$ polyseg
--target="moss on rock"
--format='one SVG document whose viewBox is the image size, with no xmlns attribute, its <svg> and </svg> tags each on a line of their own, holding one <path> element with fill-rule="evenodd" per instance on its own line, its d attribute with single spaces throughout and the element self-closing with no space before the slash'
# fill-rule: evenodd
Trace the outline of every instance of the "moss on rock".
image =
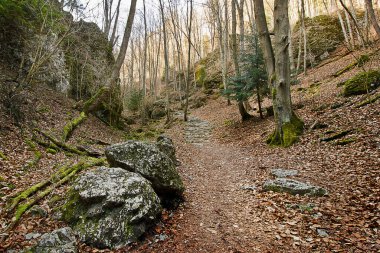
<svg viewBox="0 0 380 253">
<path fill-rule="evenodd" d="M 202 87 L 204 87 L 205 83 L 206 74 L 206 70 L 205 65 L 201 65 L 203 64 L 196 66 L 195 75 L 195 79 L 197 86 Z"/>
<path fill-rule="evenodd" d="M 342 95 L 347 97 L 349 96 L 356 95 L 365 94 L 379 87 L 380 85 L 380 72 L 375 70 L 373 70 L 366 72 L 362 72 L 353 77 L 345 82 L 343 86 L 343 90 Z"/>
<path fill-rule="evenodd" d="M 311 18 L 306 18 L 305 23 L 307 35 L 308 47 L 310 50 L 311 55 L 308 61 L 319 61 L 326 52 L 330 52 L 336 49 L 339 44 L 344 40 L 344 36 L 341 29 L 338 17 L 329 15 L 322 15 Z M 299 36 L 302 36 L 301 29 L 300 30 L 301 24 L 298 20 L 295 26 L 292 38 L 294 52 L 294 56 L 298 56 L 298 50 Z M 302 53 L 303 55 L 303 47 L 301 47 Z"/>
</svg>

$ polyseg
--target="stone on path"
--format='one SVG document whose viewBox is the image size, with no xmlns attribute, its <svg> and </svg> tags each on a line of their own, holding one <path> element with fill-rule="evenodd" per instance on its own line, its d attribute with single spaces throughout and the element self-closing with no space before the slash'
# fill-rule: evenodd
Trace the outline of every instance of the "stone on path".
<svg viewBox="0 0 380 253">
<path fill-rule="evenodd" d="M 271 171 L 271 175 L 272 175 L 277 178 L 284 178 L 288 177 L 295 176 L 298 174 L 298 171 L 296 170 L 278 169 L 272 169 Z"/>
<path fill-rule="evenodd" d="M 83 174 L 75 183 L 69 193 L 69 197 L 63 209 L 63 219 L 70 224 L 78 234 L 81 241 L 89 245 L 100 248 L 116 248 L 124 246 L 137 240 L 148 228 L 154 224 L 157 218 L 161 213 L 162 208 L 158 197 L 152 188 L 151 183 L 140 175 L 120 168 L 113 168 L 101 167 Z"/>
<path fill-rule="evenodd" d="M 280 192 L 284 192 L 289 193 L 293 195 L 300 195 L 319 196 L 323 196 L 328 194 L 327 190 L 323 189 L 323 188 L 305 183 L 298 181 L 290 179 L 280 178 L 278 178 L 274 180 L 268 180 L 264 183 L 263 188 L 266 191 Z"/>
</svg>

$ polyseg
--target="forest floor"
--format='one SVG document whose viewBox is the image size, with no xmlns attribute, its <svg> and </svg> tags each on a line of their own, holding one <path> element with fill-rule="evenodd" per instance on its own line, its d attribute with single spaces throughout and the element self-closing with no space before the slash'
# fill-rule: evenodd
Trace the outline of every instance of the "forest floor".
<svg viewBox="0 0 380 253">
<path fill-rule="evenodd" d="M 259 118 L 257 112 L 253 111 L 254 119 L 241 123 L 236 105 L 227 106 L 225 98 L 210 99 L 204 107 L 192 111 L 189 124 L 179 120 L 165 133 L 173 138 L 181 164 L 178 168 L 186 186 L 185 201 L 176 211 L 164 211 L 161 222 L 147 234 L 142 242 L 115 252 L 230 252 L 380 252 L 380 101 L 357 108 L 357 104 L 366 99 L 368 94 L 347 98 L 340 96 L 341 89 L 336 85 L 362 70 L 356 68 L 336 78 L 332 75 L 356 59 L 351 53 L 309 71 L 306 77 L 300 76 L 300 83 L 292 87 L 293 103 L 297 113 L 305 122 L 305 131 L 299 142 L 289 148 L 268 147 L 265 140 L 273 129 L 273 117 Z M 4 115 L 1 127 L 1 148 L 9 160 L 0 160 L 2 178 L 9 186 L 2 189 L 5 195 L 27 187 L 48 177 L 56 165 L 76 161 L 78 157 L 67 157 L 64 153 L 48 154 L 41 150 L 43 157 L 38 167 L 24 172 L 21 168 L 34 154 L 24 142 L 18 128 L 11 126 Z M 264 192 L 261 187 L 267 179 L 271 179 L 270 171 L 277 168 L 294 169 L 300 172 L 294 179 L 311 183 L 326 188 L 330 194 L 324 197 L 293 196 L 285 193 Z M 0 252 L 10 249 L 17 250 L 33 244 L 36 240 L 26 240 L 25 235 L 31 232 L 44 233 L 65 225 L 51 217 L 33 217 L 27 215 L 11 233 L 5 243 L 0 246 Z M 72 104 L 63 105 L 61 99 L 50 93 L 51 100 L 47 102 L 41 98 L 29 102 L 38 105 L 41 116 L 39 123 L 42 129 L 49 129 L 56 135 L 75 111 L 67 109 L 59 111 L 55 108 L 71 108 Z M 84 142 L 90 139 L 99 139 L 111 143 L 123 140 L 124 133 L 109 129 L 91 116 L 74 134 L 70 142 Z M 68 187 L 59 188 L 41 204 L 50 214 L 57 203 L 53 203 L 53 196 L 63 196 Z M 350 134 L 337 141 L 321 142 L 321 138 L 350 129 Z M 379 69 L 380 58 L 377 52 L 363 68 L 367 69 Z M 317 121 L 326 124 L 327 128 L 314 130 L 310 127 Z M 82 245 L 81 252 L 112 252 L 99 250 Z M 345 145 L 339 145 L 340 140 L 351 140 Z M 356 57 L 365 52 L 355 52 Z M 380 94 L 379 90 L 370 96 Z"/>
</svg>

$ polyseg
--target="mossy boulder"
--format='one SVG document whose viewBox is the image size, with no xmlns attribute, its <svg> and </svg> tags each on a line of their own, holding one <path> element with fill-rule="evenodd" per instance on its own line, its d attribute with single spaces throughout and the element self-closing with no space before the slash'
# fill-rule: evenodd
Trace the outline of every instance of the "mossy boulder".
<svg viewBox="0 0 380 253">
<path fill-rule="evenodd" d="M 107 159 L 110 165 L 116 167 L 120 167 L 126 170 L 138 173 L 151 182 L 154 189 L 162 198 L 166 198 L 174 196 L 181 196 L 184 190 L 184 186 L 182 180 L 177 171 L 174 161 L 166 153 L 161 151 L 159 147 L 155 144 L 131 140 L 124 143 L 116 144 L 107 148 L 105 152 Z"/>
<path fill-rule="evenodd" d="M 380 72 L 375 70 L 373 70 L 366 72 L 362 72 L 356 75 L 350 79 L 346 81 L 343 85 L 343 90 L 342 94 L 347 97 L 349 96 L 356 95 L 365 94 L 369 92 L 370 91 L 377 89 L 380 85 Z"/>
<path fill-rule="evenodd" d="M 274 180 L 268 180 L 264 183 L 263 188 L 265 191 L 282 192 L 288 193 L 294 195 L 299 195 L 320 196 L 324 196 L 328 194 L 327 190 L 323 189 L 323 188 L 305 183 L 298 181 L 290 179 L 282 178 L 278 178 Z"/>
<path fill-rule="evenodd" d="M 319 61 L 326 57 L 326 55 L 334 50 L 343 42 L 344 38 L 340 25 L 339 20 L 337 16 L 327 15 L 321 15 L 311 18 L 306 18 L 305 21 L 306 30 L 308 46 L 308 50 L 310 50 L 310 55 L 308 55 L 308 62 L 310 63 Z M 303 36 L 301 30 L 301 23 L 302 22 L 298 21 L 295 26 L 293 32 L 292 38 L 293 48 L 294 52 L 293 53 L 294 57 L 297 57 L 298 53 L 299 36 Z M 301 53 L 303 56 L 303 46 L 301 46 Z M 303 41 L 301 38 L 301 44 Z"/>
<path fill-rule="evenodd" d="M 151 186 L 150 182 L 136 173 L 130 172 L 120 168 L 113 168 L 101 167 L 84 174 L 75 182 L 69 193 L 68 199 L 63 208 L 63 219 L 71 225 L 77 233 L 81 241 L 89 245 L 100 248 L 116 248 L 124 246 L 137 240 L 156 220 L 162 210 L 159 199 Z"/>
</svg>

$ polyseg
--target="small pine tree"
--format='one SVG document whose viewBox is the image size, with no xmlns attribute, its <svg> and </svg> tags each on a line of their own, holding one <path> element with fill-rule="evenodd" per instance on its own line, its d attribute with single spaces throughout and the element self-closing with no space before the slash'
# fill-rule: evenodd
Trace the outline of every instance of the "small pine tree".
<svg viewBox="0 0 380 253">
<path fill-rule="evenodd" d="M 250 97 L 254 95 L 255 89 L 257 97 L 260 115 L 262 118 L 261 103 L 261 99 L 262 95 L 268 94 L 267 77 L 264 60 L 263 53 L 259 45 L 257 34 L 251 35 L 245 35 L 244 38 L 246 47 L 239 60 L 241 71 L 241 76 L 236 76 L 230 77 L 228 81 L 228 88 L 222 93 L 226 96 L 237 101 L 247 101 Z"/>
</svg>

